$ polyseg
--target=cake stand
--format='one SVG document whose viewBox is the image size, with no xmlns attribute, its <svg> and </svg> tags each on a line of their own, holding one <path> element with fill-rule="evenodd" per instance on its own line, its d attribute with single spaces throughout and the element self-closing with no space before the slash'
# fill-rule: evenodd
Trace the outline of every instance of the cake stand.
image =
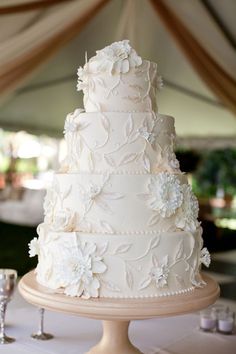
<svg viewBox="0 0 236 354">
<path fill-rule="evenodd" d="M 55 311 L 103 320 L 103 335 L 101 341 L 86 354 L 142 354 L 138 349 L 133 346 L 129 339 L 128 332 L 128 328 L 131 320 L 146 319 L 157 317 L 173 316 L 196 311 L 206 307 L 215 302 L 218 297 L 220 292 L 218 284 L 214 280 L 207 276 L 203 277 L 207 284 L 204 288 L 198 289 L 179 295 L 155 298 L 133 299 L 113 299 L 107 298 L 91 299 L 87 300 L 79 298 L 66 296 L 62 294 L 56 294 L 51 290 L 38 284 L 33 270 L 24 276 L 19 283 L 19 290 L 22 296 L 30 303 L 36 306 Z"/>
</svg>

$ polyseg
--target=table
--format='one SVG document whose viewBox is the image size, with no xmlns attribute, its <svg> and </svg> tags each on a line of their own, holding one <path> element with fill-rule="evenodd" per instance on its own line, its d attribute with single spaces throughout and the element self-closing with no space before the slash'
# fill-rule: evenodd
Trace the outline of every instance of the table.
<svg viewBox="0 0 236 354">
<path fill-rule="evenodd" d="M 0 354 L 83 354 L 99 341 L 102 334 L 102 327 L 100 321 L 47 311 L 45 313 L 45 330 L 50 333 L 54 334 L 55 338 L 47 342 L 39 342 L 30 338 L 30 334 L 37 329 L 38 319 L 37 309 L 24 301 L 16 290 L 15 297 L 9 305 L 6 318 L 6 328 L 7 334 L 16 338 L 16 342 L 12 344 L 0 346 Z M 130 332 L 130 337 L 134 344 L 138 347 L 146 354 L 234 354 L 236 346 L 236 335 L 229 336 L 216 333 L 205 333 L 198 330 L 199 314 L 191 314 L 173 317 L 138 321 L 132 321 Z M 227 304 L 232 310 L 236 311 L 236 303 L 224 300 L 220 300 L 217 302 Z"/>
</svg>

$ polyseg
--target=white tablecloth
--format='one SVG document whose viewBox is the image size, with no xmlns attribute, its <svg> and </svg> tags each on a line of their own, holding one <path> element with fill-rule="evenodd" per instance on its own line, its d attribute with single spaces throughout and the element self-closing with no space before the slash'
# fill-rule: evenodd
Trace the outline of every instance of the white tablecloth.
<svg viewBox="0 0 236 354">
<path fill-rule="evenodd" d="M 9 305 L 6 318 L 6 331 L 8 335 L 16 338 L 16 342 L 12 344 L 0 345 L 0 354 L 83 354 L 98 342 L 102 334 L 102 326 L 100 321 L 47 311 L 45 313 L 45 331 L 53 334 L 55 338 L 48 341 L 37 341 L 30 338 L 30 334 L 37 330 L 38 318 L 38 313 L 36 308 L 28 304 L 16 293 L 14 299 Z M 139 321 L 132 321 L 130 328 L 130 337 L 133 343 L 146 354 L 236 354 L 236 335 L 224 335 L 216 333 L 212 334 L 199 331 L 198 326 L 199 318 L 199 314 L 188 314 L 188 315 Z M 235 302 L 225 302 L 232 310 L 236 309 Z"/>
</svg>

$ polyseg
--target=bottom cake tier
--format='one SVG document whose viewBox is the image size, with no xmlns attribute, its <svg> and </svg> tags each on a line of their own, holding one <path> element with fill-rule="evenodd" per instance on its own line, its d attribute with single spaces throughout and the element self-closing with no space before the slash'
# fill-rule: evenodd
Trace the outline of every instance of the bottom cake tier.
<svg viewBox="0 0 236 354">
<path fill-rule="evenodd" d="M 36 270 L 38 283 L 70 296 L 121 298 L 135 298 L 154 297 L 174 295 L 193 290 L 195 286 L 205 286 L 199 273 L 201 263 L 208 263 L 209 259 L 208 251 L 202 247 L 201 227 L 193 234 L 185 231 L 167 232 L 148 232 L 144 234 L 94 234 L 75 232 L 59 232 L 51 231 L 46 224 L 41 224 L 38 229 L 39 237 L 32 240 L 30 244 L 30 256 L 38 255 L 38 264 Z"/>
</svg>

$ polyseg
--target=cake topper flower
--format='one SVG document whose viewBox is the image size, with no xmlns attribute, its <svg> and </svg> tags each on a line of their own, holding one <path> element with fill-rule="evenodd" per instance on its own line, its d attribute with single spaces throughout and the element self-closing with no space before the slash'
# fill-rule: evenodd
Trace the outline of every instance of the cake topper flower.
<svg viewBox="0 0 236 354">
<path fill-rule="evenodd" d="M 98 61 L 98 69 L 102 71 L 107 71 L 111 73 L 126 73 L 132 68 L 138 67 L 142 64 L 142 60 L 140 56 L 138 56 L 136 52 L 130 45 L 128 40 L 125 40 L 113 43 L 109 46 L 108 46 L 103 49 L 96 52 L 97 55 L 91 59 L 91 62 Z"/>
</svg>

